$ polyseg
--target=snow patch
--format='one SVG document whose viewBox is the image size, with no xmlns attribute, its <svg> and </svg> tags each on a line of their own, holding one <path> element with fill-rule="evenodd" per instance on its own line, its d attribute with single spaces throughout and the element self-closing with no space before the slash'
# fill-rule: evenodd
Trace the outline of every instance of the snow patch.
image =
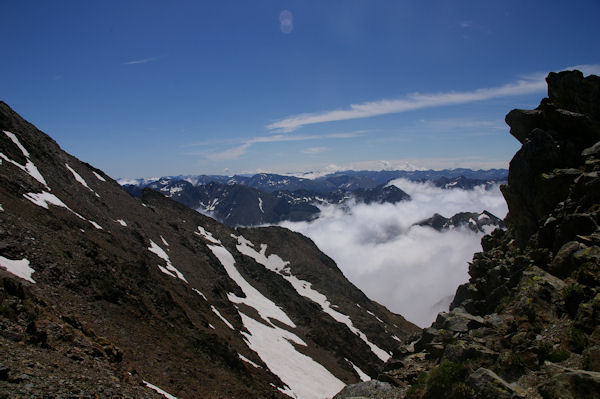
<svg viewBox="0 0 600 399">
<path fill-rule="evenodd" d="M 194 291 L 201 296 L 204 300 L 208 301 L 208 300 L 204 294 L 195 288 L 192 288 L 193 292 Z"/>
<path fill-rule="evenodd" d="M 159 246 L 151 240 L 150 243 L 149 251 L 155 254 L 166 262 L 166 267 L 161 267 L 163 266 L 158 265 L 159 269 L 164 273 L 174 277 L 178 278 L 187 283 L 188 282 L 180 271 L 172 265 L 169 257 L 165 251 Z"/>
<path fill-rule="evenodd" d="M 87 220 L 97 229 L 102 230 L 103 228 L 97 223 L 91 220 Z"/>
<path fill-rule="evenodd" d="M 73 169 L 67 164 L 69 163 L 65 163 L 66 168 L 72 173 L 75 179 L 75 180 L 88 189 L 92 191 L 93 191 L 89 186 L 85 180 Z"/>
<path fill-rule="evenodd" d="M 198 226 L 198 228 L 199 232 L 194 232 L 195 234 L 203 237 L 207 240 L 215 244 L 221 245 L 221 241 L 215 238 L 214 238 L 212 233 L 205 230 L 202 226 Z"/>
<path fill-rule="evenodd" d="M 25 167 L 17 162 L 10 159 L 7 156 L 0 152 L 0 158 L 1 158 L 10 163 L 11 163 L 19 168 L 24 171 L 36 180 L 42 184 L 50 191 L 50 189 L 47 184 L 44 178 L 38 170 L 34 163 L 29 159 L 29 153 L 22 145 L 16 136 L 12 133 L 7 131 L 3 131 L 7 137 L 9 137 L 13 142 L 21 151 L 24 156 L 25 156 L 27 161 Z"/>
<path fill-rule="evenodd" d="M 379 321 L 380 323 L 385 324 L 385 323 L 372 312 L 371 311 L 367 310 L 368 315 L 369 314 Z"/>
<path fill-rule="evenodd" d="M 115 221 L 117 222 L 123 226 L 123 227 L 127 227 L 127 223 L 122 219 L 119 219 Z"/>
<path fill-rule="evenodd" d="M 311 358 L 297 351 L 293 344 L 306 345 L 303 341 L 293 333 L 275 326 L 268 326 L 255 320 L 240 312 L 244 326 L 250 333 L 241 332 L 250 348 L 255 351 L 271 371 L 278 376 L 288 389 L 277 388 L 289 396 L 301 399 L 320 399 L 332 397 L 346 385 L 328 370 Z"/>
<path fill-rule="evenodd" d="M 357 366 L 347 359 L 345 359 L 354 369 L 358 375 L 361 380 L 361 381 L 366 382 L 371 380 L 371 377 L 365 373 Z"/>
<path fill-rule="evenodd" d="M 235 331 L 235 329 L 231 323 L 223 317 L 217 309 L 212 305 L 211 306 L 211 310 L 231 329 Z"/>
<path fill-rule="evenodd" d="M 92 172 L 97 179 L 103 182 L 106 182 L 105 178 L 104 178 L 100 175 L 94 171 L 92 171 Z"/>
<path fill-rule="evenodd" d="M 163 396 L 168 399 L 176 399 L 178 398 L 170 394 L 156 386 L 144 380 L 143 381 L 143 382 L 147 387 L 152 389 Z"/>
<path fill-rule="evenodd" d="M 32 283 L 37 283 L 30 276 L 36 271 L 29 266 L 29 260 L 24 258 L 20 260 L 13 260 L 0 256 L 0 265 L 4 268 L 10 273 L 18 277 L 26 280 Z"/>
<path fill-rule="evenodd" d="M 329 315 L 338 322 L 346 325 L 353 333 L 357 335 L 368 345 L 372 352 L 384 362 L 388 360 L 391 356 L 386 352 L 371 342 L 364 333 L 354 326 L 349 316 L 342 313 L 334 309 L 326 296 L 312 288 L 312 283 L 298 278 L 292 274 L 287 261 L 283 261 L 278 255 L 272 254 L 267 257 L 266 252 L 267 245 L 262 243 L 260 253 L 252 248 L 254 245 L 242 236 L 237 236 L 238 244 L 236 247 L 239 252 L 254 259 L 258 263 L 262 265 L 269 270 L 278 274 L 291 283 L 298 294 L 307 298 L 320 305 L 323 311 Z"/>
<path fill-rule="evenodd" d="M 259 204 L 259 208 L 262 213 L 264 213 L 263 204 L 262 198 L 260 197 L 258 197 Z"/>
<path fill-rule="evenodd" d="M 168 242 L 166 241 L 162 235 L 160 235 L 160 237 L 163 243 L 167 246 L 169 246 Z"/>
<path fill-rule="evenodd" d="M 2 205 L 0 203 L 0 212 L 4 212 L 4 209 Z"/>
<path fill-rule="evenodd" d="M 87 220 L 86 219 L 74 211 L 65 204 L 57 197 L 55 195 L 45 191 L 40 192 L 42 193 L 29 193 L 23 194 L 24 197 L 36 205 L 44 208 L 49 210 L 49 204 L 65 208 L 74 214 L 79 218 L 83 220 Z"/>
<path fill-rule="evenodd" d="M 225 269 L 230 278 L 238 285 L 246 296 L 245 298 L 241 298 L 232 293 L 228 293 L 228 299 L 234 303 L 242 303 L 255 308 L 262 318 L 271 325 L 270 318 L 278 320 L 283 323 L 295 328 L 296 326 L 283 310 L 246 281 L 235 266 L 235 260 L 229 251 L 221 245 L 208 245 L 208 247 L 219 260 Z"/>
<path fill-rule="evenodd" d="M 169 195 L 171 196 L 176 193 L 179 192 L 183 191 L 183 188 L 180 186 L 169 187 Z"/>
<path fill-rule="evenodd" d="M 262 367 L 249 359 L 238 353 L 239 358 L 245 362 L 246 362 L 250 364 L 256 368 L 262 368 Z"/>
</svg>

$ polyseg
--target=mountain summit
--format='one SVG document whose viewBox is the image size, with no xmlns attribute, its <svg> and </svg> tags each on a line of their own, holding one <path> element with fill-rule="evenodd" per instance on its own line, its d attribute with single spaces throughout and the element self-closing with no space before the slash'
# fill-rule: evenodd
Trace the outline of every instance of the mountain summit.
<svg viewBox="0 0 600 399">
<path fill-rule="evenodd" d="M 419 328 L 369 299 L 345 278 L 333 261 L 305 237 L 282 228 L 232 229 L 148 189 L 141 192 L 139 199 L 133 198 L 105 173 L 64 152 L 56 142 L 17 115 L 4 103 L 0 103 L 0 340 L 3 355 L 0 360 L 0 397 L 80 397 L 275 398 L 291 396 L 305 399 L 331 397 L 346 384 L 376 377 L 381 365 L 392 356 L 399 343 Z"/>
</svg>

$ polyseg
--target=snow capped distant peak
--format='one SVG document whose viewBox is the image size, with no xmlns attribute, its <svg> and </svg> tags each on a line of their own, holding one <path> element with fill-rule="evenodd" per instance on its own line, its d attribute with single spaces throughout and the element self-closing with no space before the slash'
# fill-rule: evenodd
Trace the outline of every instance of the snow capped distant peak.
<svg viewBox="0 0 600 399">
<path fill-rule="evenodd" d="M 121 178 L 116 179 L 117 183 L 122 186 L 127 185 L 146 185 L 152 182 L 159 180 L 159 177 L 152 177 L 148 178 L 139 178 L 135 179 Z"/>
</svg>

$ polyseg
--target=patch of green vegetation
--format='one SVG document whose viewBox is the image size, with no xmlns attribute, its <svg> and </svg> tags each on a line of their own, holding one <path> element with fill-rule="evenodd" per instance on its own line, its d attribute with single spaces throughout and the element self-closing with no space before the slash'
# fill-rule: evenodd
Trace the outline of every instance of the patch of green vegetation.
<svg viewBox="0 0 600 399">
<path fill-rule="evenodd" d="M 421 399 L 425 392 L 427 380 L 427 372 L 420 372 L 418 376 L 416 381 L 412 385 L 406 393 L 405 399 Z"/>
<path fill-rule="evenodd" d="M 465 365 L 448 361 L 444 361 L 437 367 L 432 369 L 427 376 L 425 394 L 422 398 L 431 399 L 437 398 L 460 399 L 469 399 L 473 398 L 474 393 L 472 389 L 464 382 L 469 373 L 469 369 Z"/>
<path fill-rule="evenodd" d="M 572 350 L 577 353 L 581 353 L 588 345 L 588 340 L 586 334 L 582 331 L 575 327 L 573 327 L 568 330 L 569 345 Z"/>
<path fill-rule="evenodd" d="M 513 352 L 509 355 L 508 361 L 508 365 L 511 367 L 518 368 L 516 369 L 522 370 L 525 366 L 524 360 L 522 354 Z"/>
<path fill-rule="evenodd" d="M 571 354 L 568 350 L 564 348 L 560 348 L 551 352 L 548 357 L 549 362 L 558 363 L 568 359 L 569 358 Z"/>
</svg>

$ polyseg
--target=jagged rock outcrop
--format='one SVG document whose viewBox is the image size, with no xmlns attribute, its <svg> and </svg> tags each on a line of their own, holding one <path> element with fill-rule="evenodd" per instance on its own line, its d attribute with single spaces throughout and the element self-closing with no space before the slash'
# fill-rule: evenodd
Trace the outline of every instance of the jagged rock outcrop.
<svg viewBox="0 0 600 399">
<path fill-rule="evenodd" d="M 394 385 L 398 391 L 382 398 L 416 398 L 526 398 L 547 399 L 570 398 L 600 398 L 600 78 L 593 76 L 584 77 L 578 70 L 548 74 L 548 95 L 534 111 L 513 110 L 506 116 L 512 135 L 523 144 L 510 163 L 508 184 L 501 188 L 509 208 L 506 231 L 498 229 L 482 239 L 483 252 L 475 254 L 469 266 L 470 281 L 458 288 L 449 312 L 441 313 L 433 324 L 389 361 L 378 379 Z M 336 398 L 348 398 L 342 391 Z"/>
</svg>

